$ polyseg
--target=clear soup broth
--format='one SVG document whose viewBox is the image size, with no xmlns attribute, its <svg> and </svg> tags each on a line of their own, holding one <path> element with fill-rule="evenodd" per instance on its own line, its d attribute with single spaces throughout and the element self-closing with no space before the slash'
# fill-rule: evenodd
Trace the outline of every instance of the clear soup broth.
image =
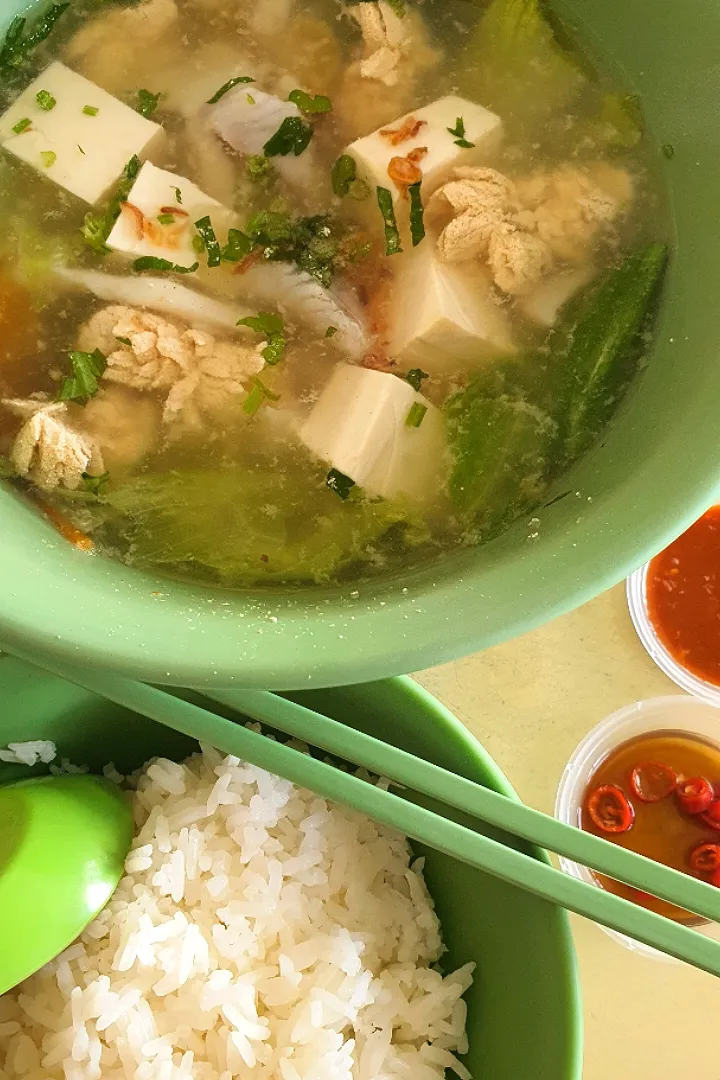
<svg viewBox="0 0 720 1080">
<path fill-rule="evenodd" d="M 577 49 L 534 0 L 492 0 L 487 4 L 368 0 L 354 5 L 325 0 L 115 0 L 76 3 L 37 7 L 11 27 L 0 55 L 0 213 L 0 468 L 73 542 L 140 568 L 230 587 L 362 579 L 492 539 L 518 518 L 535 513 L 562 472 L 594 445 L 641 367 L 666 257 L 666 228 L 639 102 L 596 61 Z"/>
</svg>

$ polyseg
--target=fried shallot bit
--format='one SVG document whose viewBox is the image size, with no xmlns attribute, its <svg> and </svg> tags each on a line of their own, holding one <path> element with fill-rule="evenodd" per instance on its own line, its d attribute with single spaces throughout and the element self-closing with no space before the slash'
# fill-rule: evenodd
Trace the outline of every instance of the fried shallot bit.
<svg viewBox="0 0 720 1080">
<path fill-rule="evenodd" d="M 135 222 L 136 233 L 139 240 L 143 239 L 145 235 L 145 217 L 142 211 L 136 206 L 128 202 L 124 202 L 120 204 L 122 212 L 128 212 L 133 218 Z"/>
<path fill-rule="evenodd" d="M 176 206 L 164 206 L 160 208 L 160 213 L 163 214 L 173 215 L 176 217 L 181 217 L 186 218 L 189 216 L 188 212 Z"/>
<path fill-rule="evenodd" d="M 404 157 L 395 156 L 391 159 L 388 168 L 388 175 L 404 198 L 408 198 L 408 190 L 411 185 L 421 182 L 423 175 L 418 163 L 427 155 L 428 151 L 427 147 L 421 147 L 414 150 Z"/>
<path fill-rule="evenodd" d="M 403 122 L 400 128 L 394 129 L 382 129 L 379 134 L 385 138 L 389 139 L 391 145 L 395 146 L 411 138 L 415 138 L 420 130 L 427 122 L 423 120 L 417 120 L 414 116 L 409 116 Z"/>
</svg>

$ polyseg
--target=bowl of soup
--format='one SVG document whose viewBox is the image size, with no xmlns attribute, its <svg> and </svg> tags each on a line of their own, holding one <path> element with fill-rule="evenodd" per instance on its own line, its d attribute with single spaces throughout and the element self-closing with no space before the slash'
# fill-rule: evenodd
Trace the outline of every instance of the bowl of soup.
<svg viewBox="0 0 720 1080">
<path fill-rule="evenodd" d="M 0 254 L 1 642 L 16 653 L 74 656 L 158 682 L 295 688 L 364 680 L 445 660 L 515 635 L 613 584 L 679 532 L 710 501 L 716 475 L 714 429 L 716 316 L 704 299 L 720 259 L 711 240 L 713 166 L 720 133 L 706 79 L 718 16 L 710 5 L 694 0 L 692 20 L 666 11 L 649 20 L 639 0 L 621 9 L 592 0 L 541 8 L 535 0 L 414 4 L 373 0 L 342 9 L 324 0 L 239 6 L 220 0 L 121 0 L 98 8 L 78 0 L 66 5 L 9 5 L 0 55 L 0 196 L 4 225 Z"/>
</svg>

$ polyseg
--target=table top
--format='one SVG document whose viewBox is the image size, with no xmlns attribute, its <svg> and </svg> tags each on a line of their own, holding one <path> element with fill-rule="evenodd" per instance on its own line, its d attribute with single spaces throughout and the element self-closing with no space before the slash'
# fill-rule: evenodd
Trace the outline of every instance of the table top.
<svg viewBox="0 0 720 1080">
<path fill-rule="evenodd" d="M 681 692 L 650 660 L 636 637 L 628 615 L 623 586 L 619 586 L 580 609 L 511 642 L 417 675 L 418 680 L 462 720 L 500 765 L 525 803 L 552 814 L 557 786 L 567 760 L 582 737 L 604 716 L 639 699 Z M 682 1077 L 704 1080 L 720 1080 L 720 1060 L 714 1036 L 718 1028 L 720 981 L 680 963 L 665 963 L 637 955 L 612 940 L 600 927 L 573 915 L 572 924 L 578 954 L 585 1015 L 585 1062 L 582 1080 L 677 1080 Z"/>
</svg>

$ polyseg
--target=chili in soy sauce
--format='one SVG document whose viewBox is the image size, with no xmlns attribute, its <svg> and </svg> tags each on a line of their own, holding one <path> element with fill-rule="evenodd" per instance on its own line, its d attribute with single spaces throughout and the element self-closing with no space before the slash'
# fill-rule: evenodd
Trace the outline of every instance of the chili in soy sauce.
<svg viewBox="0 0 720 1080">
<path fill-rule="evenodd" d="M 688 733 L 671 731 L 645 734 L 622 744 L 608 754 L 596 768 L 584 793 L 580 821 L 582 828 L 631 850 L 720 887 L 720 746 Z M 600 875 L 594 875 L 602 887 L 674 920 L 690 924 L 702 921 L 697 916 L 634 888 Z"/>
</svg>

